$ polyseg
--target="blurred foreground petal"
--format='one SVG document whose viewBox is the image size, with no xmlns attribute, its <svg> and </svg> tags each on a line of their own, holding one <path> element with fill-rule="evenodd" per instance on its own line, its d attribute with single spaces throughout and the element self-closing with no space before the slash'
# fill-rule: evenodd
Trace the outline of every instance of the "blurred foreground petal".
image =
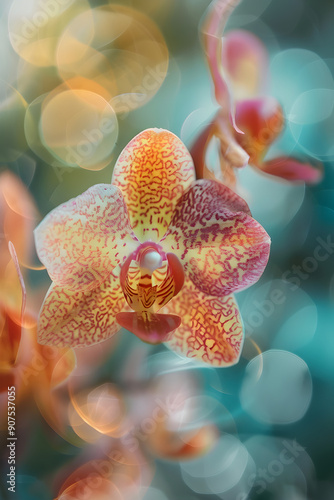
<svg viewBox="0 0 334 500">
<path fill-rule="evenodd" d="M 315 166 L 307 163 L 303 163 L 293 158 L 284 156 L 272 159 L 262 163 L 260 167 L 261 171 L 271 175 L 277 176 L 290 181 L 298 181 L 310 184 L 318 183 L 323 178 L 323 169 L 321 165 Z"/>
</svg>

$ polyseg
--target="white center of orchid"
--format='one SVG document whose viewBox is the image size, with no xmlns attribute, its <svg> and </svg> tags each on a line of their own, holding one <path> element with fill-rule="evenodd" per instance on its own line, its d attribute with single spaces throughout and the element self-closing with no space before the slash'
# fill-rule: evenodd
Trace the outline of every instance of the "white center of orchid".
<svg viewBox="0 0 334 500">
<path fill-rule="evenodd" d="M 140 260 L 140 267 L 143 269 L 148 270 L 151 274 L 158 268 L 162 266 L 162 258 L 160 254 L 156 251 L 152 250 L 153 251 L 146 252 L 142 257 Z"/>
</svg>

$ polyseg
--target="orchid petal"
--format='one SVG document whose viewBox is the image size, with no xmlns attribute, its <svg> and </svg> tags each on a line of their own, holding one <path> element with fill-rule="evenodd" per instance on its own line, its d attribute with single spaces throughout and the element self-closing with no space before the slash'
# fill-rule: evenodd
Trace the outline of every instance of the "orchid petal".
<svg viewBox="0 0 334 500">
<path fill-rule="evenodd" d="M 212 78 L 215 88 L 215 95 L 217 103 L 222 107 L 230 110 L 230 118 L 234 129 L 241 134 L 243 133 L 236 124 L 235 119 L 235 108 L 233 95 L 231 85 L 222 63 L 222 35 L 228 18 L 236 6 L 239 4 L 240 0 L 214 0 L 210 5 L 202 27 L 203 41 Z"/>
<path fill-rule="evenodd" d="M 8 248 L 10 255 L 15 267 L 20 284 L 22 296 L 21 313 L 21 324 L 23 324 L 23 320 L 26 304 L 26 289 L 23 277 L 21 272 L 16 250 L 11 240 L 8 244 Z"/>
<path fill-rule="evenodd" d="M 260 39 L 250 32 L 242 30 L 232 30 L 225 35 L 223 39 L 222 52 L 222 64 L 227 73 L 233 89 L 235 99 L 238 100 L 254 97 L 256 94 L 264 92 L 267 82 L 267 77 L 269 70 L 269 60 L 267 50 Z"/>
<path fill-rule="evenodd" d="M 282 178 L 290 181 L 303 182 L 310 184 L 318 183 L 323 178 L 323 170 L 322 165 L 314 166 L 310 164 L 300 162 L 293 158 L 284 156 L 264 162 L 258 166 L 262 172 Z"/>
<path fill-rule="evenodd" d="M 21 287 L 17 285 L 17 270 L 16 263 L 24 265 L 29 261 L 30 254 L 33 247 L 33 229 L 36 223 L 38 215 L 34 202 L 29 192 L 20 179 L 10 172 L 7 171 L 0 174 L 0 231 L 2 237 L 0 239 L 0 280 L 2 293 L 0 293 L 0 301 L 4 307 L 10 308 L 13 310 L 19 310 L 21 305 Z M 13 244 L 17 257 L 15 265 L 8 248 L 9 240 Z"/>
<path fill-rule="evenodd" d="M 1 239 L 1 258 L 5 256 L 9 261 L 9 254 L 3 246 L 7 246 L 8 241 L 12 241 L 15 247 L 19 262 L 28 261 L 29 250 L 32 246 L 33 240 L 33 228 L 37 220 L 38 212 L 32 197 L 27 189 L 20 179 L 8 171 L 6 171 L 0 174 L 0 220 L 1 232 L 3 232 L 6 238 Z"/>
<path fill-rule="evenodd" d="M 45 299 L 40 313 L 38 325 L 38 343 L 60 347 L 83 347 L 103 341 L 115 334 L 119 329 L 115 319 L 116 314 L 127 307 L 118 279 L 110 275 L 100 286 L 91 291 L 78 292 L 66 290 L 52 283 Z"/>
<path fill-rule="evenodd" d="M 269 257 L 270 238 L 261 225 L 251 217 L 246 202 L 224 185 L 218 182 L 206 180 L 199 180 L 183 195 L 175 210 L 173 218 L 165 237 L 161 242 L 164 248 L 168 248 L 180 258 L 184 265 L 185 271 L 193 282 L 203 293 L 220 297 L 248 287 L 257 281 L 263 273 Z"/>
<path fill-rule="evenodd" d="M 238 135 L 236 138 L 245 151 L 250 155 L 250 164 L 257 165 L 267 152 L 268 148 L 283 130 L 284 122 L 284 117 L 282 109 L 280 105 L 276 99 L 272 97 L 262 97 L 257 99 L 245 100 L 237 103 L 236 112 L 236 120 L 239 126 L 244 132 L 244 136 Z"/>
<path fill-rule="evenodd" d="M 0 308 L 0 369 L 6 369 L 11 368 L 15 365 L 21 340 L 21 325 L 17 323 L 13 320 L 9 314 L 3 313 Z"/>
<path fill-rule="evenodd" d="M 137 135 L 125 148 L 118 159 L 114 168 L 113 177 L 113 182 L 122 192 L 128 208 L 130 219 L 134 232 L 141 241 L 149 239 L 159 241 L 165 232 L 171 219 L 174 207 L 186 188 L 195 180 L 195 174 L 192 159 L 188 151 L 179 138 L 170 132 L 162 129 L 148 129 Z"/>
<path fill-rule="evenodd" d="M 218 297 L 208 296 L 198 289 L 188 278 L 180 294 L 164 307 L 162 311 L 172 312 L 182 318 L 181 326 L 175 331 L 167 344 L 171 349 L 183 355 L 209 364 L 216 367 L 230 366 L 238 362 L 243 344 L 243 329 L 237 304 L 233 296 Z"/>
<path fill-rule="evenodd" d="M 100 184 L 92 187 L 81 195 L 65 203 L 52 211 L 45 218 L 35 230 L 35 236 L 37 252 L 41 261 L 46 267 L 52 280 L 58 285 L 70 290 L 92 290 L 108 277 L 112 271 L 137 245 L 137 240 L 131 228 L 126 206 L 122 194 L 118 188 L 112 185 Z"/>
<path fill-rule="evenodd" d="M 24 321 L 24 314 L 26 303 L 26 290 L 22 274 L 20 268 L 15 248 L 11 241 L 8 244 L 8 249 L 18 277 L 21 290 L 21 295 L 22 297 L 20 315 L 16 308 L 12 309 L 8 308 L 1 319 L 0 323 L 4 323 L 0 332 L 0 345 L 1 349 L 0 360 L 0 366 L 6 365 L 13 366 L 16 362 L 19 348 L 21 340 L 22 328 Z M 6 305 L 0 296 L 0 303 L 6 310 Z"/>
</svg>

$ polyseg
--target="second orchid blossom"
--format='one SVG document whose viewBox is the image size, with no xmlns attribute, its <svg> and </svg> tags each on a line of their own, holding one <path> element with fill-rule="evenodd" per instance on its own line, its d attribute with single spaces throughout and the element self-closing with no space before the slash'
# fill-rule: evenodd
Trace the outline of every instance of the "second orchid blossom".
<svg viewBox="0 0 334 500">
<path fill-rule="evenodd" d="M 207 180 L 195 180 L 195 172 L 191 156 L 181 141 L 173 134 L 165 130 L 149 129 L 139 134 L 126 146 L 115 165 L 112 185 L 95 185 L 81 195 L 53 210 L 35 230 L 36 247 L 40 259 L 46 267 L 53 282 L 42 307 L 38 326 L 40 343 L 75 347 L 88 345 L 103 341 L 117 332 L 123 326 L 146 342 L 153 343 L 168 342 L 170 347 L 182 354 L 218 366 L 228 366 L 238 361 L 243 341 L 243 329 L 237 305 L 232 293 L 254 284 L 263 273 L 269 256 L 270 240 L 264 229 L 251 216 L 247 204 L 227 187 L 215 181 Z"/>
<path fill-rule="evenodd" d="M 309 183 L 320 182 L 323 169 L 284 155 L 268 160 L 265 157 L 271 144 L 277 139 L 284 127 L 284 117 L 282 107 L 275 98 L 265 94 L 269 72 L 268 67 L 268 54 L 261 40 L 251 33 L 243 30 L 232 30 L 222 36 L 228 17 L 240 0 L 214 0 L 210 6 L 202 27 L 202 37 L 207 60 L 214 86 L 216 100 L 220 108 L 213 119 L 204 129 L 194 143 L 191 150 L 198 178 L 217 178 L 234 189 L 236 182 L 235 170 L 249 163 L 264 173 L 291 181 L 303 181 Z M 215 137 L 218 141 L 218 149 L 220 169 L 213 172 L 207 166 L 207 154 L 209 146 Z"/>
</svg>

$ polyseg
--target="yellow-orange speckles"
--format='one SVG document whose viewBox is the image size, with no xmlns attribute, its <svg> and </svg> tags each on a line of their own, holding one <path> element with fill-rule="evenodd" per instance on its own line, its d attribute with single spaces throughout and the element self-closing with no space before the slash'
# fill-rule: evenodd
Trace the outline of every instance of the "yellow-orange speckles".
<svg viewBox="0 0 334 500">
<path fill-rule="evenodd" d="M 119 187 L 125 199 L 129 213 L 131 224 L 136 235 L 142 242 L 149 239 L 156 241 L 162 238 L 172 217 L 173 211 L 177 202 L 185 190 L 195 179 L 194 169 L 192 159 L 188 151 L 179 138 L 170 132 L 162 129 L 148 129 L 135 137 L 125 148 L 118 159 L 114 169 L 113 178 L 113 184 Z"/>
<path fill-rule="evenodd" d="M 263 273 L 269 256 L 270 238 L 261 225 L 251 217 L 246 203 L 237 195 L 224 185 L 215 181 L 207 180 L 200 180 L 191 186 L 184 194 L 177 205 L 169 228 L 161 244 L 168 246 L 183 262 L 186 272 L 197 288 L 206 294 L 221 297 L 242 289 L 256 282 Z"/>
<path fill-rule="evenodd" d="M 36 250 L 41 261 L 46 267 L 52 280 L 59 286 L 63 286 L 68 290 L 91 290 L 98 286 L 127 255 L 136 248 L 138 242 L 131 228 L 126 206 L 121 193 L 114 185 L 99 184 L 92 187 L 81 195 L 67 202 L 50 212 L 35 230 Z"/>
<path fill-rule="evenodd" d="M 101 285 L 92 291 L 80 292 L 69 291 L 53 284 L 50 288 L 43 304 L 38 323 L 38 342 L 42 344 L 48 344 L 60 347 L 65 346 L 78 347 L 91 345 L 107 339 L 117 332 L 120 328 L 115 319 L 117 313 L 128 309 L 121 289 L 119 285 L 119 279 L 109 276 Z"/>
<path fill-rule="evenodd" d="M 188 357 L 205 362 L 213 366 L 220 367 L 232 365 L 238 361 L 241 351 L 243 340 L 243 330 L 237 305 L 233 296 L 231 295 L 220 298 L 204 295 L 188 278 L 180 294 L 164 307 L 161 311 L 179 315 L 182 321 L 180 326 L 173 334 L 167 344 L 170 348 Z"/>
</svg>

